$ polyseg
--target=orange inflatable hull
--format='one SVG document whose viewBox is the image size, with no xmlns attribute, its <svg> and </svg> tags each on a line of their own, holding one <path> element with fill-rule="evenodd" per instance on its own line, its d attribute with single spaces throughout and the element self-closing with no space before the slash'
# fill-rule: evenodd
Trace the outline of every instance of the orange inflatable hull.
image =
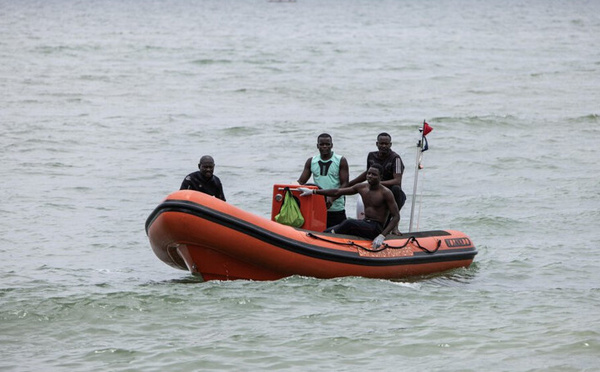
<svg viewBox="0 0 600 372">
<path fill-rule="evenodd" d="M 469 237 L 459 231 L 427 231 L 388 237 L 380 250 L 371 249 L 371 241 L 359 237 L 316 232 L 287 226 L 242 210 L 211 196 L 199 192 L 184 190 L 172 193 L 153 211 L 146 221 L 146 230 L 152 249 L 160 260 L 176 268 L 188 271 L 207 280 L 227 280 L 238 279 L 261 280 L 274 280 L 294 275 L 322 278 L 357 276 L 372 278 L 397 279 L 446 271 L 452 269 L 470 266 L 477 252 Z"/>
</svg>

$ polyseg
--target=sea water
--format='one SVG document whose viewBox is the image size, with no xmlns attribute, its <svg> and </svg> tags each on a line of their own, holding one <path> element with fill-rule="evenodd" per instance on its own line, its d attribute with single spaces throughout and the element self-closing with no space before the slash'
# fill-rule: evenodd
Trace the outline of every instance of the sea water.
<svg viewBox="0 0 600 372">
<path fill-rule="evenodd" d="M 600 186 L 600 1 L 371 0 L 271 2 L 264 0 L 0 1 L 0 191 L 0 371 L 84 371 L 307 370 L 592 371 L 600 366 Z M 322 131 L 333 135 L 334 151 L 348 158 L 351 178 L 361 173 L 379 132 L 389 132 L 406 166 L 402 187 L 409 196 L 399 228 L 407 232 L 412 201 L 418 129 L 425 120 L 434 128 L 419 176 L 414 224 L 420 229 L 454 229 L 468 233 L 480 251 L 471 267 L 438 275 L 394 281 L 353 277 L 324 280 L 297 276 L 270 282 L 206 282 L 166 265 L 153 254 L 144 231 L 144 220 L 169 192 L 175 191 L 203 154 L 213 155 L 229 204 L 269 218 L 272 184 L 295 182 L 307 158 L 317 153 L 316 138 Z M 349 216 L 355 212 L 355 198 L 346 201 Z"/>
</svg>

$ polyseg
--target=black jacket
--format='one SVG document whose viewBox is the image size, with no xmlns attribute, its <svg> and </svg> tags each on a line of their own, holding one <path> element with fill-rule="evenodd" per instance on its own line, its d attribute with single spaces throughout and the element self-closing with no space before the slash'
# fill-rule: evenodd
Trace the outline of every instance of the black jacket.
<svg viewBox="0 0 600 372">
<path fill-rule="evenodd" d="M 180 190 L 184 190 L 186 189 L 198 191 L 210 195 L 214 196 L 224 201 L 226 201 L 224 194 L 222 185 L 220 179 L 214 175 L 208 180 L 203 177 L 202 176 L 200 171 L 196 171 L 186 176 L 181 185 Z"/>
</svg>

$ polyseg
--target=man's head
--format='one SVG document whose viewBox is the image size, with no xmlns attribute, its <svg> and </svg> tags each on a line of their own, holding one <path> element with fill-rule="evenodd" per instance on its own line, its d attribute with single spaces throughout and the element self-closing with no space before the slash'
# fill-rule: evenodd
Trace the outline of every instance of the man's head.
<svg viewBox="0 0 600 372">
<path fill-rule="evenodd" d="M 213 175 L 215 165 L 214 160 L 211 156 L 207 155 L 203 155 L 205 156 L 202 156 L 199 162 L 198 167 L 200 171 L 202 176 L 206 179 L 210 179 Z"/>
<path fill-rule="evenodd" d="M 326 133 L 323 133 L 318 136 L 317 141 L 317 147 L 321 155 L 321 157 L 326 159 L 330 157 L 331 155 L 331 151 L 333 146 L 332 139 L 331 135 L 330 135 Z"/>
<path fill-rule="evenodd" d="M 390 134 L 383 132 L 378 135 L 376 145 L 381 155 L 386 155 L 390 153 L 392 144 L 392 139 Z"/>
<path fill-rule="evenodd" d="M 374 163 L 376 164 L 371 165 L 367 171 L 366 178 L 369 185 L 374 185 L 378 184 L 381 180 L 381 179 L 383 172 L 383 168 L 380 164 Z"/>
</svg>

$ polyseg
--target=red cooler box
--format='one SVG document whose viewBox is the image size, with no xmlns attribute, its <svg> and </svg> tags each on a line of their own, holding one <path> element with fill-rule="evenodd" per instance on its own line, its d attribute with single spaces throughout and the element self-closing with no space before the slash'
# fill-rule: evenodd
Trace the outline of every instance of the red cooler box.
<svg viewBox="0 0 600 372">
<path fill-rule="evenodd" d="M 303 187 L 312 189 L 316 189 L 318 187 L 305 185 L 303 186 L 297 185 L 276 184 L 273 188 L 272 207 L 271 220 L 275 221 L 275 216 L 279 214 L 281 208 L 284 200 L 286 187 L 288 187 L 294 196 L 296 197 L 300 204 L 300 210 L 306 222 L 300 228 L 320 232 L 326 230 L 327 213 L 325 197 L 321 195 L 313 195 L 301 197 L 297 187 Z"/>
</svg>

